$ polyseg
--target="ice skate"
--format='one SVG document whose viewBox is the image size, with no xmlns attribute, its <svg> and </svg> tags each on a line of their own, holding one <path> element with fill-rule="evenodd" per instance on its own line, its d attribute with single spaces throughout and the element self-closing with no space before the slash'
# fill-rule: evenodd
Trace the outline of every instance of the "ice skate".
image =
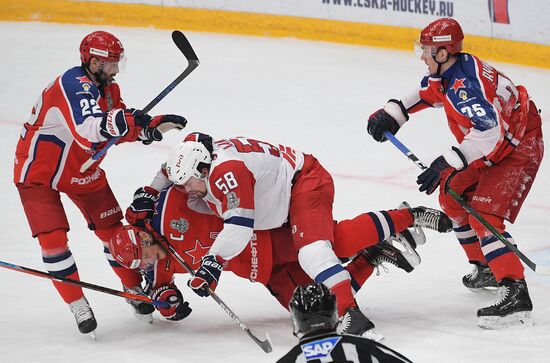
<svg viewBox="0 0 550 363">
<path fill-rule="evenodd" d="M 501 329 L 511 327 L 527 327 L 535 324 L 531 316 L 531 312 L 533 308 L 525 280 L 521 280 L 503 279 L 499 284 L 498 296 L 495 303 L 488 307 L 482 308 L 477 311 L 478 321 L 478 326 L 484 329 Z"/>
<path fill-rule="evenodd" d="M 401 233 L 398 233 L 396 237 L 392 237 L 388 240 L 367 248 L 362 252 L 369 263 L 378 268 L 383 263 L 389 263 L 410 273 L 421 261 L 420 257 L 414 248 L 416 244 L 412 235 L 407 229 Z M 398 248 L 394 245 L 397 245 L 401 248 Z"/>
<path fill-rule="evenodd" d="M 152 304 L 141 301 L 130 299 L 126 299 L 126 301 L 132 308 L 134 315 L 138 318 L 148 323 L 153 323 L 153 318 L 152 313 L 156 310 Z M 142 290 L 141 286 L 137 286 L 132 288 L 130 288 L 123 286 L 124 291 L 131 294 L 143 296 L 147 296 Z"/>
<path fill-rule="evenodd" d="M 406 208 L 410 210 L 414 218 L 414 224 L 415 228 L 428 228 L 437 231 L 441 233 L 446 233 L 452 231 L 452 222 L 447 215 L 443 212 L 439 210 L 421 206 L 412 208 L 410 206 L 407 202 L 403 201 L 399 207 L 399 209 L 404 209 Z"/>
<path fill-rule="evenodd" d="M 345 314 L 340 319 L 337 328 L 337 334 L 344 334 L 360 336 L 378 342 L 384 339 L 384 336 L 376 331 L 375 326 L 361 311 L 359 308 L 351 308 L 346 310 Z"/>
<path fill-rule="evenodd" d="M 97 322 L 94 315 L 92 310 L 86 298 L 83 295 L 83 297 L 71 303 L 69 303 L 69 307 L 74 316 L 78 326 L 79 331 L 84 334 L 88 334 L 92 339 L 96 340 L 95 330 L 97 327 Z"/>
<path fill-rule="evenodd" d="M 464 286 L 473 292 L 481 294 L 496 294 L 498 290 L 499 285 L 498 285 L 492 272 L 487 265 L 482 265 L 479 263 L 474 263 L 474 267 L 472 271 L 468 274 L 463 277 L 462 281 Z"/>
</svg>

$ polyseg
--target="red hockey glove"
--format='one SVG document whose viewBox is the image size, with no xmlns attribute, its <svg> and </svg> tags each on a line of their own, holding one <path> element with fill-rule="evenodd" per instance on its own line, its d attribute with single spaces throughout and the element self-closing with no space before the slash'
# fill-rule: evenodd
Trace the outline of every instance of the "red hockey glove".
<svg viewBox="0 0 550 363">
<path fill-rule="evenodd" d="M 221 257 L 212 255 L 207 255 L 202 258 L 202 262 L 200 268 L 196 271 L 195 276 L 188 281 L 188 286 L 197 294 L 203 298 L 209 295 L 207 288 L 211 288 L 213 292 L 217 285 L 221 273 L 223 269 L 223 263 L 225 262 Z"/>
<path fill-rule="evenodd" d="M 153 188 L 147 186 L 140 188 L 135 191 L 132 204 L 126 209 L 125 218 L 127 222 L 135 226 L 145 227 L 145 220 L 152 219 L 154 211 L 154 205 L 158 199 L 159 192 Z"/>
<path fill-rule="evenodd" d="M 176 321 L 182 320 L 190 314 L 192 310 L 187 301 L 184 301 L 183 295 L 175 285 L 172 284 L 163 286 L 152 292 L 151 297 L 152 299 L 165 302 L 169 304 L 171 308 L 163 308 L 157 307 L 157 309 L 167 320 Z"/>
<path fill-rule="evenodd" d="M 139 140 L 141 140 L 143 144 L 147 145 L 152 143 L 154 141 L 161 141 L 163 138 L 163 133 L 169 130 L 174 129 L 182 129 L 187 125 L 187 121 L 184 117 L 177 115 L 173 115 L 169 114 L 167 115 L 161 115 L 153 117 L 147 127 L 143 129 L 139 136 Z"/>
</svg>

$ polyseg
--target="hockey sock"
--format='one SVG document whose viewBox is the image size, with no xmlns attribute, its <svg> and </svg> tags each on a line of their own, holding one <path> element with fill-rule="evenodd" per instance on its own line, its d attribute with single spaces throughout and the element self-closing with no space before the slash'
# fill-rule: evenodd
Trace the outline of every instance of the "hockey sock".
<svg viewBox="0 0 550 363">
<path fill-rule="evenodd" d="M 334 250 L 337 256 L 344 257 L 355 255 L 357 252 L 387 239 L 391 236 L 402 231 L 413 224 L 413 217 L 408 209 L 394 210 L 364 213 L 352 219 L 338 222 L 335 229 L 335 237 Z"/>
<path fill-rule="evenodd" d="M 482 265 L 487 265 L 487 262 L 483 253 L 476 233 L 469 224 L 461 226 L 453 227 L 453 230 L 470 263 L 477 262 Z"/>
<path fill-rule="evenodd" d="M 358 254 L 345 268 L 349 273 L 351 277 L 351 285 L 354 295 L 357 293 L 366 281 L 372 274 L 375 267 L 369 263 L 363 254 Z"/>
<path fill-rule="evenodd" d="M 350 280 L 345 280 L 329 288 L 335 295 L 337 299 L 338 316 L 340 317 L 344 315 L 347 309 L 352 308 L 358 308 L 357 304 L 351 291 L 351 287 Z"/>
<path fill-rule="evenodd" d="M 482 238 L 481 245 L 487 261 L 494 275 L 497 282 L 500 282 L 503 278 L 518 279 L 524 279 L 524 268 L 518 256 L 499 240 L 494 236 L 490 236 Z M 513 238 L 506 231 L 502 235 L 515 245 Z"/>
<path fill-rule="evenodd" d="M 37 236 L 42 249 L 42 258 L 48 272 L 64 277 L 80 281 L 76 264 L 67 243 L 68 241 L 66 231 L 62 229 L 59 229 L 54 231 L 46 233 L 42 233 Z M 56 281 L 53 281 L 54 286 L 62 298 L 67 304 L 84 297 L 81 287 L 68 284 Z"/>
</svg>

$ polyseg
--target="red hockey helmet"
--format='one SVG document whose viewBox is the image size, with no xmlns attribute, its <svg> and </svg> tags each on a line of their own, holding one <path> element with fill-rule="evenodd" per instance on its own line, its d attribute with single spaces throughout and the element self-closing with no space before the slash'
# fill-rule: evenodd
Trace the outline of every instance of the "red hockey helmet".
<svg viewBox="0 0 550 363">
<path fill-rule="evenodd" d="M 124 49 L 119 39 L 112 34 L 104 31 L 95 31 L 85 36 L 80 45 L 80 51 L 81 61 L 86 65 L 92 57 L 112 62 L 118 62 L 124 57 Z"/>
<path fill-rule="evenodd" d="M 464 36 L 461 26 L 457 21 L 451 18 L 442 18 L 437 20 L 436 20 L 431 23 L 421 31 L 420 42 L 423 45 L 435 46 L 437 50 L 438 48 L 443 47 L 451 54 L 459 53 L 462 49 L 462 45 Z"/>
<path fill-rule="evenodd" d="M 123 226 L 117 229 L 115 233 L 109 242 L 109 249 L 111 254 L 116 261 L 117 262 L 127 268 L 132 269 L 136 269 L 140 267 L 142 255 L 142 239 L 140 236 L 141 229 L 131 225 Z"/>
</svg>

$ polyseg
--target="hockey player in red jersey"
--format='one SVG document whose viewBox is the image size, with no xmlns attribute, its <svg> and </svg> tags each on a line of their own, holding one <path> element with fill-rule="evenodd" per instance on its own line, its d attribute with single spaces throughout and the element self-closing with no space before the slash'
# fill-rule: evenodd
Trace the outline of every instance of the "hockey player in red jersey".
<svg viewBox="0 0 550 363">
<path fill-rule="evenodd" d="M 475 270 L 463 277 L 463 285 L 474 291 L 499 288 L 500 294 L 493 306 L 478 309 L 479 327 L 491 329 L 518 324 L 531 324 L 532 303 L 528 293 L 523 267 L 518 257 L 478 221 L 467 213 L 445 190 L 446 183 L 459 194 L 463 195 L 471 206 L 510 241 L 515 242 L 505 228 L 504 221 L 514 222 L 533 183 L 543 156 L 543 139 L 539 111 L 523 86 L 516 85 L 505 75 L 473 55 L 462 52 L 463 32 L 458 22 L 448 17 L 434 21 L 422 30 L 417 47 L 421 53 L 421 60 L 428 66 L 429 74 L 422 79 L 420 87 L 399 100 L 393 99 L 369 117 L 368 131 L 376 141 L 386 141 L 382 133 L 387 130 L 394 135 L 413 113 L 429 107 L 443 107 L 451 130 L 459 145 L 453 146 L 433 161 L 429 168 L 419 175 L 417 182 L 421 191 L 431 195 L 440 185 L 439 201 L 442 208 L 453 221 L 454 232 Z"/>
<path fill-rule="evenodd" d="M 44 262 L 51 273 L 79 281 L 78 269 L 67 243 L 68 221 L 59 195 L 64 192 L 81 211 L 92 231 L 107 245 L 113 233 L 121 224 L 122 215 L 121 210 L 109 186 L 104 172 L 99 166 L 101 158 L 84 173 L 79 172 L 81 165 L 112 138 L 121 137 L 118 143 L 138 141 L 148 144 L 163 139 L 157 126 L 180 128 L 185 127 L 186 121 L 182 116 L 170 115 L 150 117 L 135 109 L 127 109 L 120 96 L 120 90 L 113 78 L 119 71 L 124 61 L 124 49 L 120 41 L 112 34 L 102 31 L 96 31 L 85 36 L 80 45 L 81 66 L 69 69 L 44 89 L 32 111 L 29 120 L 23 125 L 14 160 L 14 178 L 33 236 L 38 238 Z M 80 287 L 54 281 L 54 285 L 73 313 L 81 333 L 93 332 L 97 325 L 93 312 Z M 141 294 L 141 275 L 120 267 L 112 260 L 111 266 L 122 282 L 126 291 Z M 139 315 L 150 315 L 154 309 L 152 305 L 128 300 Z"/>
<path fill-rule="evenodd" d="M 181 320 L 190 313 L 190 308 L 173 282 L 173 273 L 186 273 L 185 269 L 156 242 L 168 243 L 177 250 L 179 255 L 195 270 L 201 268 L 201 262 L 224 226 L 224 222 L 217 216 L 192 209 L 196 206 L 183 188 L 176 186 L 169 187 L 160 193 L 149 186 L 137 190 L 132 205 L 126 210 L 126 220 L 142 228 L 131 226 L 121 227 L 110 242 L 110 252 L 117 262 L 129 268 L 141 269 L 149 282 L 150 296 L 156 299 L 171 302 L 171 309 L 158 309 L 162 315 L 171 320 Z M 450 220 L 442 212 L 423 207 L 410 208 L 404 207 L 397 210 L 364 213 L 352 219 L 332 223 L 335 239 L 333 246 L 336 255 L 343 260 L 355 257 L 345 266 L 351 278 L 351 285 L 356 293 L 377 266 L 384 262 L 390 263 L 409 272 L 420 262 L 420 258 L 414 249 L 417 243 L 423 243 L 424 235 L 406 228 L 413 225 L 431 228 L 450 228 Z M 285 225 L 271 230 L 255 231 L 242 252 L 224 263 L 223 269 L 243 278 L 265 285 L 284 307 L 288 308 L 289 300 L 296 286 L 314 282 L 300 266 L 289 226 Z M 166 178 L 161 170 L 153 185 L 163 187 Z M 216 280 L 210 287 L 215 288 Z M 394 247 L 397 242 L 401 248 Z M 377 338 L 371 334 L 368 338 Z"/>
<path fill-rule="evenodd" d="M 332 205 L 334 189 L 332 179 L 328 173 L 314 157 L 285 146 L 276 146 L 268 143 L 240 137 L 217 141 L 209 150 L 202 141 L 192 141 L 193 137 L 200 138 L 200 134 L 192 134 L 172 151 L 166 165 L 167 175 L 170 181 L 186 190 L 195 209 L 213 213 L 224 221 L 223 226 L 208 249 L 208 253 L 202 257 L 196 276 L 189 281 L 189 286 L 200 296 L 207 296 L 206 287 L 215 288 L 224 265 L 242 252 L 250 241 L 254 230 L 262 231 L 280 228 L 288 219 L 292 233 L 293 247 L 297 252 L 297 262 L 310 278 L 327 285 L 338 297 L 340 315 L 347 324 L 345 332 L 359 335 L 374 331 L 374 325 L 359 309 L 354 299 L 350 274 L 341 264 L 332 246 L 335 239 L 332 214 Z M 386 234 L 382 241 L 392 234 L 387 221 L 380 225 L 379 235 Z M 355 248 L 348 256 L 360 250 Z M 411 225 L 409 220 L 404 227 Z"/>
</svg>

